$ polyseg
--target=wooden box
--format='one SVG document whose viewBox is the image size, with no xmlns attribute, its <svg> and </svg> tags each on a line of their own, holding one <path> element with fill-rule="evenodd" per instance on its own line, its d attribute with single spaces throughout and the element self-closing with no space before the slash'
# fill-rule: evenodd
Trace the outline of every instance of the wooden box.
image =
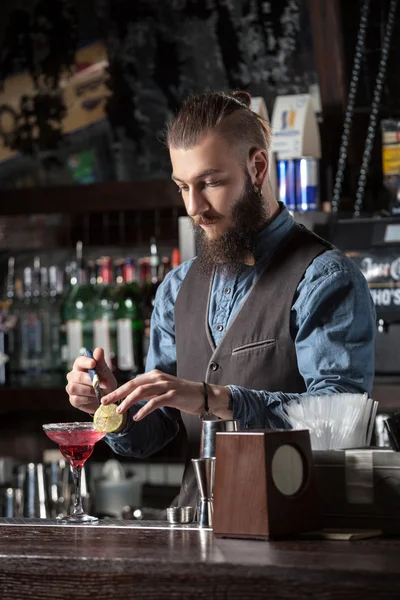
<svg viewBox="0 0 400 600">
<path fill-rule="evenodd" d="M 310 439 L 308 430 L 254 430 L 250 431 L 217 433 L 216 450 L 216 466 L 214 490 L 213 532 L 218 536 L 240 538 L 274 538 L 317 529 L 319 528 L 319 518 L 313 468 Z"/>
</svg>

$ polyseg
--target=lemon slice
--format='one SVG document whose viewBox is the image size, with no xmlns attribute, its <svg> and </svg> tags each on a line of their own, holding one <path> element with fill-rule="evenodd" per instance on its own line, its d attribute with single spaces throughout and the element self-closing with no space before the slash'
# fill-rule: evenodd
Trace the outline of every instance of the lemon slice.
<svg viewBox="0 0 400 600">
<path fill-rule="evenodd" d="M 94 425 L 97 430 L 104 433 L 112 433 L 118 430 L 121 426 L 123 422 L 124 416 L 123 414 L 119 414 L 116 412 L 117 404 L 111 404 L 109 405 L 100 405 L 96 411 L 93 418 Z"/>
</svg>

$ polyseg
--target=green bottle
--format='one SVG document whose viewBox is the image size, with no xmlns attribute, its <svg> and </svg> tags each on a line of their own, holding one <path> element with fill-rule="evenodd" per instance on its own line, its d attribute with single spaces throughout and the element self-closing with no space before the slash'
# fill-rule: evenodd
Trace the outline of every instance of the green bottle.
<svg viewBox="0 0 400 600">
<path fill-rule="evenodd" d="M 93 347 L 93 296 L 94 292 L 93 287 L 87 280 L 86 272 L 81 254 L 78 254 L 76 274 L 71 280 L 71 286 L 69 292 L 65 301 L 63 310 L 66 327 L 67 353 L 67 368 L 71 369 L 76 358 L 86 350 Z"/>
<path fill-rule="evenodd" d="M 123 265 L 122 270 L 122 276 L 123 282 L 117 293 L 115 305 L 115 311 L 117 334 L 117 356 L 118 378 L 123 381 L 127 381 L 143 370 L 143 321 L 141 307 L 141 298 L 140 289 L 135 277 L 135 264 L 131 259 L 127 259 Z"/>
</svg>

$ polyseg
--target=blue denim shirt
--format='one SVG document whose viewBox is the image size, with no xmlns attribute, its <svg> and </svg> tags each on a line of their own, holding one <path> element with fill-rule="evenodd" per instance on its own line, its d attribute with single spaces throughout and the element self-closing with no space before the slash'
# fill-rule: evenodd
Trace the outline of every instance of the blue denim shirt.
<svg viewBox="0 0 400 600">
<path fill-rule="evenodd" d="M 291 328 L 297 356 L 298 367 L 307 388 L 304 394 L 371 393 L 374 370 L 375 309 L 365 279 L 354 262 L 336 248 L 326 251 L 313 260 L 298 287 L 291 311 Z M 266 265 L 275 247 L 294 225 L 294 219 L 284 207 L 278 216 L 258 235 L 255 246 L 256 266 L 246 266 L 238 276 L 230 276 L 218 271 L 213 281 L 208 323 L 216 346 L 222 338 L 227 327 Z M 174 326 L 174 305 L 182 282 L 194 259 L 185 262 L 168 274 L 158 289 L 152 318 L 150 346 L 145 371 L 156 369 L 176 375 L 176 352 Z M 106 440 L 117 453 L 140 457 L 147 456 L 159 450 L 177 434 L 178 426 L 171 411 L 160 409 L 135 424 L 130 417 L 126 428 L 122 433 L 107 436 Z M 283 427 L 284 423 L 280 415 L 285 402 L 303 395 L 253 390 L 231 385 L 230 389 L 233 397 L 233 418 L 240 420 L 242 428 Z M 128 410 L 131 417 L 142 403 Z"/>
</svg>

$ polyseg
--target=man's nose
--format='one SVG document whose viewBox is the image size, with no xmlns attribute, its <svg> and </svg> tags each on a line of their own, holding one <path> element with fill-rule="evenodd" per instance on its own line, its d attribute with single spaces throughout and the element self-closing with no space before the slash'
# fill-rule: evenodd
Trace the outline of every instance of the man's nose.
<svg viewBox="0 0 400 600">
<path fill-rule="evenodd" d="M 190 188 L 187 195 L 186 204 L 186 209 L 187 213 L 190 217 L 194 217 L 199 215 L 205 212 L 209 209 L 209 205 L 202 193 L 194 188 Z"/>
</svg>

